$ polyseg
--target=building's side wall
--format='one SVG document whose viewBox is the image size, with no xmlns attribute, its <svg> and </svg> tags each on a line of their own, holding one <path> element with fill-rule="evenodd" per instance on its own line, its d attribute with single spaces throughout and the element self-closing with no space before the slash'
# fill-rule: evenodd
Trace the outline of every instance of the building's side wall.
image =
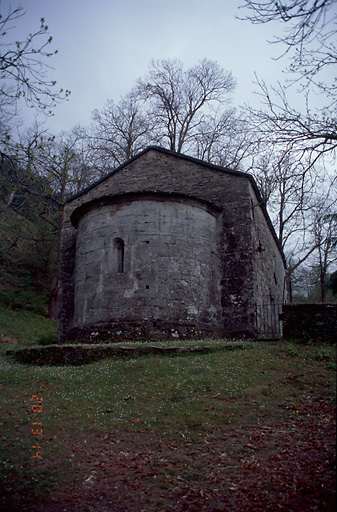
<svg viewBox="0 0 337 512">
<path fill-rule="evenodd" d="M 204 330 L 221 330 L 220 281 L 220 264 L 218 255 L 217 214 L 197 201 L 179 200 L 151 195 L 118 202 L 112 202 L 87 212 L 80 220 L 77 231 L 77 242 L 74 327 L 88 327 L 103 323 L 128 325 L 133 322 L 146 324 L 150 326 L 186 326 Z M 119 251 L 115 240 L 123 244 L 123 266 L 118 258 Z"/>
<path fill-rule="evenodd" d="M 281 309 L 275 306 L 280 305 L 285 301 L 285 268 L 283 259 L 276 241 L 267 225 L 266 219 L 258 202 L 252 187 L 250 187 L 251 200 L 252 236 L 252 254 L 253 270 L 251 286 L 253 291 L 252 298 L 252 307 L 255 312 L 257 335 L 274 336 L 281 334 L 278 313 Z"/>
<path fill-rule="evenodd" d="M 224 329 L 228 337 L 235 338 L 239 336 L 254 337 L 254 319 L 250 311 L 250 306 L 252 295 L 253 266 L 252 261 L 252 241 L 250 207 L 249 180 L 242 181 L 233 179 L 232 193 L 235 200 L 230 202 L 225 201 L 223 212 L 222 255 L 222 302 Z"/>
<path fill-rule="evenodd" d="M 59 338 L 61 342 L 65 341 L 68 332 L 72 325 L 74 310 L 74 297 L 75 281 L 74 277 L 76 252 L 76 231 L 70 221 L 71 207 L 66 205 L 64 211 L 63 225 L 61 234 L 60 249 L 59 278 L 58 309 L 58 324 Z"/>
</svg>

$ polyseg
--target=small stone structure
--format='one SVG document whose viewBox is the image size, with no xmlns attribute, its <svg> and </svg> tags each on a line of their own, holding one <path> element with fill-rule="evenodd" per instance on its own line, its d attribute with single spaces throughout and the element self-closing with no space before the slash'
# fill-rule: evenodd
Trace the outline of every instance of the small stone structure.
<svg viewBox="0 0 337 512">
<path fill-rule="evenodd" d="M 257 305 L 283 303 L 285 270 L 283 255 L 273 228 L 253 178 L 249 175 L 206 163 L 197 159 L 157 147 L 149 147 L 102 179 L 69 200 L 65 206 L 61 245 L 59 304 L 59 322 L 60 342 L 67 340 L 117 340 L 122 339 L 208 336 L 215 337 L 253 337 L 257 335 L 260 323 L 267 320 L 256 316 Z"/>
</svg>

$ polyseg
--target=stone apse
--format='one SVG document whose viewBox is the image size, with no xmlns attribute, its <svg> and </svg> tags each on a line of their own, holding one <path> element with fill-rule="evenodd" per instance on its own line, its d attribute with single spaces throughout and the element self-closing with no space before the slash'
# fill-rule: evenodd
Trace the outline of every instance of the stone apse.
<svg viewBox="0 0 337 512">
<path fill-rule="evenodd" d="M 269 319 L 257 314 L 259 305 L 282 303 L 284 299 L 284 258 L 271 223 L 254 181 L 250 175 L 206 163 L 191 157 L 156 147 L 151 146 L 79 194 L 69 199 L 65 206 L 60 252 L 59 324 L 60 342 L 75 340 L 96 342 L 141 339 L 168 339 L 172 337 L 256 337 L 260 322 L 268 323 Z"/>
</svg>

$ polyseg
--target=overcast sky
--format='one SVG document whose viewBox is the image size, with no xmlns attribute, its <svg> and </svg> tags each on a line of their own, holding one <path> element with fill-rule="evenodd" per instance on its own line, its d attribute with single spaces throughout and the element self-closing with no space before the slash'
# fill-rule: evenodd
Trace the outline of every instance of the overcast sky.
<svg viewBox="0 0 337 512">
<path fill-rule="evenodd" d="M 116 102 L 134 85 L 137 78 L 145 74 L 151 59 L 177 58 L 183 62 L 186 69 L 204 58 L 216 61 L 224 70 L 231 70 L 237 81 L 237 87 L 233 97 L 233 105 L 256 104 L 258 99 L 254 93 L 254 73 L 266 82 L 275 84 L 277 80 L 282 80 L 286 62 L 272 60 L 282 50 L 266 43 L 281 26 L 276 23 L 261 26 L 235 19 L 241 0 L 22 0 L 18 3 L 14 0 L 0 0 L 2 13 L 6 13 L 10 5 L 14 7 L 21 5 L 27 13 L 18 23 L 12 34 L 16 39 L 23 38 L 29 33 L 38 30 L 41 16 L 45 18 L 53 39 L 52 48 L 60 52 L 47 62 L 55 69 L 50 71 L 50 78 L 57 80 L 58 86 L 72 91 L 68 102 L 57 106 L 54 117 L 48 121 L 47 127 L 55 134 L 79 124 L 83 126 L 90 124 L 92 110 L 102 108 L 107 99 L 112 99 Z"/>
</svg>

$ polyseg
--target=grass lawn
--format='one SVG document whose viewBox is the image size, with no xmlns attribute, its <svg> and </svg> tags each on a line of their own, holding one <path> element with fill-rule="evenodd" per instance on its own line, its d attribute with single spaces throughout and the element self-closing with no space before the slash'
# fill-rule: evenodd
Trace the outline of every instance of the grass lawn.
<svg viewBox="0 0 337 512">
<path fill-rule="evenodd" d="M 334 510 L 336 358 L 334 347 L 286 344 L 252 343 L 244 350 L 187 355 L 176 357 L 150 355 L 133 358 L 116 357 L 77 367 L 43 367 L 20 364 L 5 356 L 1 356 L 1 432 L 2 436 L 0 509 L 8 511 L 154 511 L 215 511 L 294 510 L 299 511 Z"/>
<path fill-rule="evenodd" d="M 0 304 L 0 342 L 2 345 L 6 343 L 15 343 L 28 344 L 36 342 L 40 339 L 48 338 L 57 340 L 57 333 L 56 322 L 36 313 L 24 310 L 14 311 L 16 310 L 1 308 Z"/>
</svg>

